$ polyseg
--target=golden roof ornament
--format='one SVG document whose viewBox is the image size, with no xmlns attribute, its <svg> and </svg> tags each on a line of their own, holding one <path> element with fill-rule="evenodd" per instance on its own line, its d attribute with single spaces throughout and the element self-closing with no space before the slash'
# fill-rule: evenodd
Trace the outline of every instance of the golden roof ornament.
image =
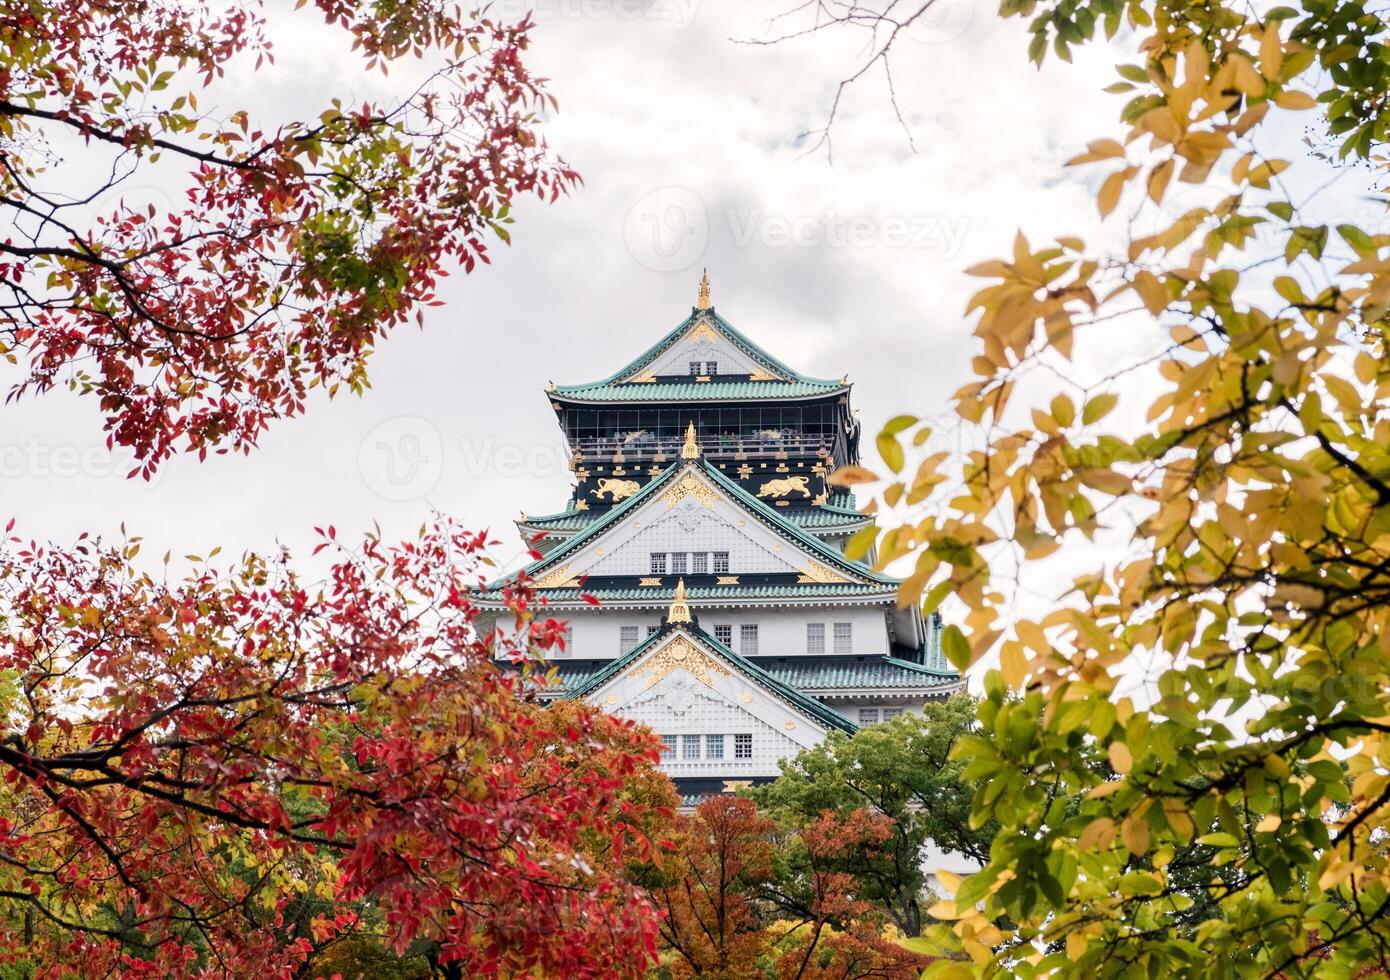
<svg viewBox="0 0 1390 980">
<path fill-rule="evenodd" d="M 701 281 L 700 280 L 697 298 L 696 308 L 700 310 L 707 310 L 711 308 L 710 293 L 710 285 L 707 274 L 707 269 L 703 269 Z"/>
<path fill-rule="evenodd" d="M 700 458 L 700 448 L 697 440 L 696 429 L 692 420 L 688 426 L 683 447 L 681 451 L 681 458 L 684 460 L 693 460 Z"/>
<path fill-rule="evenodd" d="M 683 576 L 678 581 L 668 615 L 667 622 L 671 624 L 682 623 L 688 624 L 692 622 L 690 610 L 686 600 L 686 592 Z"/>
</svg>

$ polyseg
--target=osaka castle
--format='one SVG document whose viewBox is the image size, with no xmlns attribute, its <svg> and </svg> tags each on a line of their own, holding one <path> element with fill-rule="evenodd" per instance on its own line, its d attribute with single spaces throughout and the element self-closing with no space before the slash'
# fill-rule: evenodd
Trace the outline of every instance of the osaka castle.
<svg viewBox="0 0 1390 980">
<path fill-rule="evenodd" d="M 568 444 L 575 487 L 563 511 L 542 516 L 522 516 L 517 528 L 542 557 L 478 597 L 485 629 L 509 624 L 501 589 L 524 574 L 552 617 L 569 622 L 564 649 L 551 652 L 552 679 L 540 696 L 581 698 L 612 713 L 650 726 L 664 741 L 663 768 L 689 798 L 775 778 L 779 760 L 820 742 L 832 729 L 850 733 L 964 689 L 964 681 L 939 651 L 940 620 L 896 604 L 897 580 L 845 555 L 847 539 L 873 520 L 858 510 L 853 495 L 826 479 L 840 466 L 859 463 L 859 432 L 848 382 L 800 375 L 732 326 L 711 305 L 708 279 L 702 278 L 691 314 L 619 371 L 597 382 L 550 386 L 548 397 Z"/>
</svg>

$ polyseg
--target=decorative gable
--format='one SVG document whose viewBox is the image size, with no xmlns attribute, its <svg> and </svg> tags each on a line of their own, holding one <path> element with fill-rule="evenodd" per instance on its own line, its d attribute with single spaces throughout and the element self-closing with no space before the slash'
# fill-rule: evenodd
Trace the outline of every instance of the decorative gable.
<svg viewBox="0 0 1390 980">
<path fill-rule="evenodd" d="M 743 375 L 766 380 L 790 380 L 768 372 L 767 368 L 737 346 L 717 328 L 712 318 L 706 315 L 698 317 L 680 338 L 641 370 L 622 380 L 628 382 L 667 376 L 690 376 Z"/>
<path fill-rule="evenodd" d="M 758 776 L 776 775 L 778 760 L 820 742 L 831 725 L 788 697 L 785 687 L 765 676 L 758 676 L 745 662 L 721 650 L 702 633 L 678 628 L 658 638 L 618 665 L 612 674 L 582 695 L 588 702 L 618 716 L 646 724 L 662 735 L 676 736 L 674 751 L 662 766 L 676 775 L 698 775 L 706 768 L 739 775 Z M 709 736 L 714 736 L 720 754 L 711 758 Z M 746 755 L 737 755 L 736 736 L 744 743 Z M 687 754 L 691 743 L 698 753 Z"/>
<path fill-rule="evenodd" d="M 583 575 L 610 577 L 643 577 L 651 574 L 650 557 L 652 553 L 728 554 L 727 575 L 796 574 L 799 581 L 834 584 L 858 581 L 815 552 L 814 544 L 804 544 L 756 516 L 698 465 L 687 465 L 614 515 L 609 525 L 577 545 L 563 557 L 562 566 L 537 570 L 541 588 L 559 587 Z M 693 569 L 671 570 L 669 574 L 700 574 Z M 707 567 L 704 574 L 716 574 L 714 567 Z"/>
</svg>

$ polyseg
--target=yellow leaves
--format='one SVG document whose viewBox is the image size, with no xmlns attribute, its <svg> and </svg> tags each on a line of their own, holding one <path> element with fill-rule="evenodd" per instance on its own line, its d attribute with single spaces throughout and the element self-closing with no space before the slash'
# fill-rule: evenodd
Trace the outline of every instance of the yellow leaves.
<svg viewBox="0 0 1390 980">
<path fill-rule="evenodd" d="M 1107 755 L 1111 766 L 1117 773 L 1127 774 L 1131 771 L 1133 764 L 1133 757 L 1128 745 L 1122 742 L 1112 742 L 1107 749 Z"/>
<path fill-rule="evenodd" d="M 1150 134 L 1157 143 L 1175 145 L 1183 139 L 1184 129 L 1174 118 L 1168 106 L 1159 106 L 1145 112 L 1138 121 L 1137 128 Z"/>
<path fill-rule="evenodd" d="M 1261 163 L 1249 170 L 1247 179 L 1252 186 L 1263 189 L 1268 189 L 1273 178 L 1284 171 L 1290 166 L 1289 161 L 1280 159 L 1272 159 Z"/>
<path fill-rule="evenodd" d="M 1271 81 L 1278 80 L 1282 71 L 1284 60 L 1284 52 L 1279 33 L 1279 22 L 1271 21 L 1265 27 L 1260 43 L 1260 71 L 1264 78 Z"/>
<path fill-rule="evenodd" d="M 1255 99 L 1264 97 L 1266 85 L 1259 72 L 1251 60 L 1242 52 L 1232 52 L 1227 62 L 1232 71 L 1232 83 L 1235 89 L 1248 98 Z"/>
<path fill-rule="evenodd" d="M 1123 146 L 1117 141 L 1112 139 L 1101 139 L 1089 143 L 1087 152 L 1078 155 L 1067 161 L 1066 165 L 1071 166 L 1108 159 L 1123 158 L 1125 154 Z"/>
<path fill-rule="evenodd" d="M 1256 824 L 1255 831 L 1263 833 L 1271 833 L 1279 829 L 1282 823 L 1282 819 L 1280 815 L 1276 813 L 1268 813 Z"/>
<path fill-rule="evenodd" d="M 1301 111 L 1315 108 L 1317 104 L 1316 98 L 1306 92 L 1294 90 L 1286 90 L 1279 93 L 1275 99 L 1275 104 L 1281 108 L 1293 111 Z"/>
<path fill-rule="evenodd" d="M 1183 801 L 1169 796 L 1162 799 L 1162 807 L 1165 818 L 1170 828 L 1185 840 L 1190 840 L 1195 831 L 1195 825 Z"/>
<path fill-rule="evenodd" d="M 1152 800 L 1147 800 L 1125 818 L 1120 829 L 1120 837 L 1125 847 L 1134 855 L 1142 855 L 1147 853 L 1150 847 L 1150 834 L 1145 814 Z"/>
<path fill-rule="evenodd" d="M 827 477 L 827 482 L 839 486 L 850 486 L 878 482 L 881 478 L 866 468 L 856 465 L 846 465 L 838 468 Z"/>
<path fill-rule="evenodd" d="M 1163 197 L 1174 171 L 1174 161 L 1170 158 L 1154 167 L 1150 174 L 1147 187 L 1148 196 L 1155 203 L 1161 203 Z"/>
<path fill-rule="evenodd" d="M 1117 206 L 1126 183 L 1138 170 L 1134 167 L 1129 167 L 1111 174 L 1105 179 L 1097 196 L 1097 203 L 1100 215 L 1104 217 L 1108 216 Z"/>
<path fill-rule="evenodd" d="M 1167 289 L 1161 281 L 1151 272 L 1141 269 L 1135 275 L 1132 285 L 1133 290 L 1138 294 L 1145 307 L 1150 314 L 1155 316 L 1161 313 L 1168 307 L 1169 297 Z"/>
<path fill-rule="evenodd" d="M 1118 832 L 1114 820 L 1108 817 L 1099 817 L 1087 825 L 1083 830 L 1078 839 L 1078 848 L 1083 851 L 1101 851 L 1108 850 L 1112 845 Z"/>
<path fill-rule="evenodd" d="M 1075 419 L 1075 407 L 1071 400 L 1064 394 L 1058 394 L 1051 402 L 1050 409 L 1052 418 L 1062 427 L 1070 426 Z"/>
<path fill-rule="evenodd" d="M 1015 641 L 1007 641 L 1001 646 L 1000 657 L 1000 672 L 1006 684 L 1011 688 L 1019 689 L 1028 673 L 1028 658 L 1022 646 Z"/>
</svg>

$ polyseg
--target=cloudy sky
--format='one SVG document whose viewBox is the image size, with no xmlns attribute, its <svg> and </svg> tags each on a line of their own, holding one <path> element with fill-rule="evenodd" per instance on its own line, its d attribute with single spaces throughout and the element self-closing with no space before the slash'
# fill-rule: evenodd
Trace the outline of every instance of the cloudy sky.
<svg viewBox="0 0 1390 980">
<path fill-rule="evenodd" d="M 368 396 L 315 404 L 304 418 L 275 424 L 251 457 L 172 460 L 152 485 L 124 479 L 122 466 L 105 453 L 95 404 L 63 393 L 0 407 L 0 512 L 14 514 L 27 535 L 68 541 L 83 530 L 112 534 L 121 522 L 147 539 L 146 554 L 270 547 L 281 541 L 306 552 L 314 524 L 409 533 L 435 507 L 498 534 L 500 562 L 513 562 L 521 550 L 511 519 L 561 508 L 570 485 L 545 383 L 588 381 L 614 371 L 688 314 L 702 267 L 708 267 L 717 309 L 744 332 L 802 371 L 819 376 L 849 375 L 867 432 L 899 411 L 932 416 L 947 411 L 949 394 L 968 376 L 971 345 L 963 310 L 973 282 L 961 270 L 982 258 L 1005 254 L 1020 226 L 1033 240 L 1064 232 L 1091 234 L 1097 225 L 1088 174 L 1064 172 L 1061 163 L 1114 124 L 1119 98 L 1102 94 L 1125 45 L 1089 47 L 1072 66 L 1051 60 L 1041 72 L 1026 63 L 1023 24 L 997 20 L 992 0 L 938 0 L 939 14 L 903 40 L 894 64 L 899 99 L 915 148 L 893 118 L 882 78 L 873 74 L 846 96 L 833 136 L 833 161 L 801 136 L 823 125 L 837 81 L 858 66 L 864 39 L 843 32 L 769 46 L 741 42 L 769 37 L 767 19 L 792 5 L 778 0 L 539 0 L 533 57 L 561 105 L 546 129 L 550 144 L 583 174 L 583 187 L 554 205 L 527 204 L 518 211 L 511 247 L 497 247 L 491 267 L 449 279 L 423 330 L 398 331 L 374 356 Z M 366 78 L 351 55 L 332 46 L 309 12 L 293 14 L 274 1 L 278 62 L 273 69 L 231 77 L 222 95 L 228 112 L 244 104 L 270 118 L 288 111 L 315 112 L 333 95 L 382 96 L 405 78 Z M 1114 331 L 1109 352 L 1141 350 L 1157 342 L 1152 326 Z"/>
</svg>

